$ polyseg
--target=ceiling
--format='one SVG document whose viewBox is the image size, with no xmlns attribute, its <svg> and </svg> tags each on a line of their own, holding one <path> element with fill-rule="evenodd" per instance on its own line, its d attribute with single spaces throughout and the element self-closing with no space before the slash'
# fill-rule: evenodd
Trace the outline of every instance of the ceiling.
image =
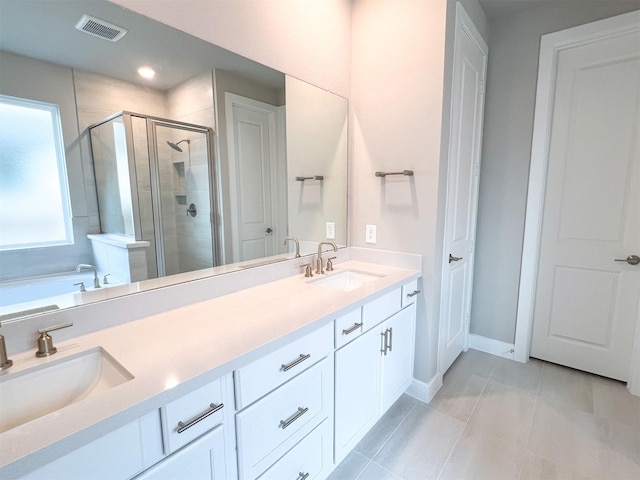
<svg viewBox="0 0 640 480">
<path fill-rule="evenodd" d="M 98 0 L 0 0 L 0 49 L 66 66 L 85 70 L 162 90 L 166 90 L 213 67 L 233 71 L 246 77 L 274 87 L 281 87 L 285 84 L 283 74 L 192 36 L 106 1 Z M 114 42 L 91 36 L 76 29 L 75 25 L 85 13 L 129 30 L 120 41 Z M 137 68 L 144 65 L 152 66 L 156 72 L 156 76 L 152 81 L 142 79 L 137 73 Z"/>
</svg>

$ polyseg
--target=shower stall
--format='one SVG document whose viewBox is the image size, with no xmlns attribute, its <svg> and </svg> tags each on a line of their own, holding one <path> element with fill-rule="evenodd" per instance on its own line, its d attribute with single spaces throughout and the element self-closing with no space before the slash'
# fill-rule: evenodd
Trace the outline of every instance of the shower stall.
<svg viewBox="0 0 640 480">
<path fill-rule="evenodd" d="M 213 130 L 208 127 L 128 112 L 119 112 L 89 127 L 101 229 L 102 233 L 126 237 L 143 242 L 146 270 L 135 279 L 153 278 L 211 267 L 217 265 L 216 234 L 213 219 L 215 200 L 214 190 L 215 180 L 213 156 Z"/>
</svg>

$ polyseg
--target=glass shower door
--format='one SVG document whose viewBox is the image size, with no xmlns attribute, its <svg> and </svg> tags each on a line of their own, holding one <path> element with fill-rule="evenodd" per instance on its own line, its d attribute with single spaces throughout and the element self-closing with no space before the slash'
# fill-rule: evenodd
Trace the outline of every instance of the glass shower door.
<svg viewBox="0 0 640 480">
<path fill-rule="evenodd" d="M 212 222 L 212 205 L 213 207 L 211 164 L 212 153 L 211 146 L 211 130 L 204 127 L 178 125 L 149 119 L 153 139 L 156 161 L 151 163 L 156 174 L 152 174 L 152 189 L 156 191 L 155 200 L 159 204 L 159 208 L 154 209 L 154 220 L 158 253 L 162 258 L 158 263 L 160 275 L 171 275 L 215 266 L 214 236 Z"/>
</svg>

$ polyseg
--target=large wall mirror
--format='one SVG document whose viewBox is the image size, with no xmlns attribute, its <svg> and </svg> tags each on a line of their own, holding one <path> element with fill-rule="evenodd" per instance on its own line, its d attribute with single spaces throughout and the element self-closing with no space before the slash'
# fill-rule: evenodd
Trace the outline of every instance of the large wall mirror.
<svg viewBox="0 0 640 480">
<path fill-rule="evenodd" d="M 319 241 L 332 241 L 342 248 L 347 242 L 347 100 L 103 0 L 0 0 L 0 320 L 68 307 L 286 259 L 315 252 Z"/>
</svg>

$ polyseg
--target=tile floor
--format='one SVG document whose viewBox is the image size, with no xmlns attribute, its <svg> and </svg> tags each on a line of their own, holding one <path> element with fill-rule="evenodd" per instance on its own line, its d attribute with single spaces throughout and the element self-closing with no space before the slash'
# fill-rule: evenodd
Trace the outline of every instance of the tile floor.
<svg viewBox="0 0 640 480">
<path fill-rule="evenodd" d="M 536 360 L 523 364 L 470 350 L 461 355 L 444 377 L 444 385 L 430 404 L 424 404 L 406 395 L 400 398 L 330 476 L 330 480 L 517 479 L 640 479 L 640 397 L 631 396 L 622 383 Z"/>
</svg>

